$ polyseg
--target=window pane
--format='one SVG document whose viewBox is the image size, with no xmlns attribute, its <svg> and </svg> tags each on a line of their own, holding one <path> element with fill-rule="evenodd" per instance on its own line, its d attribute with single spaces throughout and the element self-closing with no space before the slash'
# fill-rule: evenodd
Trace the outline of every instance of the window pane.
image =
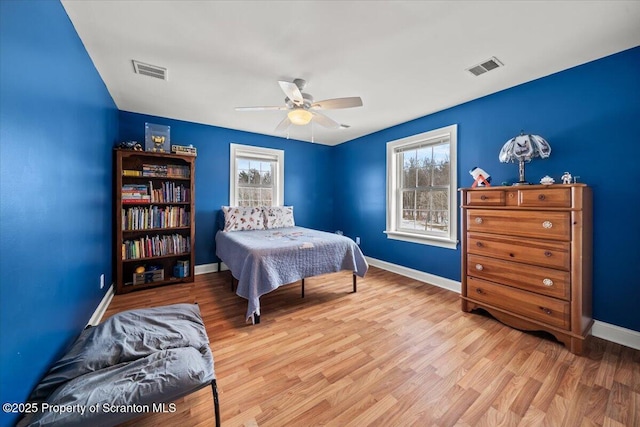
<svg viewBox="0 0 640 427">
<path fill-rule="evenodd" d="M 263 206 L 271 206 L 272 204 L 272 189 L 261 189 L 260 198 L 260 205 Z"/>
<path fill-rule="evenodd" d="M 248 184 L 249 182 L 249 175 L 247 171 L 248 170 L 240 170 L 238 174 L 238 180 L 237 182 L 242 185 L 243 184 Z"/>
<path fill-rule="evenodd" d="M 403 191 L 402 196 L 402 209 L 404 210 L 409 209 L 413 210 L 415 207 L 415 191 L 413 190 L 409 190 L 407 191 Z"/>
<path fill-rule="evenodd" d="M 449 144 L 441 144 L 434 147 L 434 180 L 433 185 L 450 185 L 450 160 L 449 151 L 450 147 Z"/>
<path fill-rule="evenodd" d="M 258 169 L 253 168 L 249 170 L 249 181 L 250 185 L 259 185 L 260 183 L 260 173 Z"/>
<path fill-rule="evenodd" d="M 449 228 L 449 192 L 445 190 L 432 191 L 432 207 L 430 221 L 430 226 L 433 231 L 448 232 Z"/>
<path fill-rule="evenodd" d="M 403 172 L 403 181 L 400 185 L 404 188 L 412 188 L 416 186 L 417 179 L 416 177 L 417 173 L 418 163 L 416 156 L 416 150 L 411 150 L 398 155 L 402 156 Z"/>
<path fill-rule="evenodd" d="M 401 228 L 408 229 L 414 229 L 416 228 L 415 219 L 415 211 L 413 210 L 403 210 L 402 213 Z"/>
<path fill-rule="evenodd" d="M 426 230 L 429 228 L 427 226 L 428 222 L 429 212 L 424 210 L 418 210 L 416 214 L 416 227 L 417 229 Z"/>
<path fill-rule="evenodd" d="M 428 210 L 431 208 L 430 197 L 430 191 L 419 191 L 416 195 L 417 199 L 416 206 L 417 209 L 422 210 Z"/>
<path fill-rule="evenodd" d="M 432 173 L 432 168 L 431 164 L 427 164 L 427 165 L 418 169 L 418 184 L 417 182 L 418 187 L 427 187 L 431 185 L 432 185 L 432 177 L 431 179 Z"/>
<path fill-rule="evenodd" d="M 272 182 L 272 178 L 271 171 L 270 169 L 267 171 L 261 172 L 261 184 L 264 186 L 271 186 Z"/>
<path fill-rule="evenodd" d="M 245 159 L 239 158 L 237 160 L 237 169 L 240 170 L 248 170 L 249 168 L 249 160 Z"/>
</svg>

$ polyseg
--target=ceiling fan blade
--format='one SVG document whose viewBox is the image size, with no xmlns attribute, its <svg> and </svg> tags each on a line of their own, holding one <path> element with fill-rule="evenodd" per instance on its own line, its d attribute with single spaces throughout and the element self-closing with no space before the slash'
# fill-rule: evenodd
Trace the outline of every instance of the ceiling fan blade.
<svg viewBox="0 0 640 427">
<path fill-rule="evenodd" d="M 278 81 L 281 88 L 285 94 L 295 105 L 300 106 L 304 104 L 304 99 L 301 92 L 296 84 L 291 82 L 283 81 Z"/>
<path fill-rule="evenodd" d="M 253 106 L 251 107 L 235 107 L 236 112 L 237 111 L 255 111 L 274 110 L 287 110 L 287 106 Z"/>
<path fill-rule="evenodd" d="M 362 99 L 359 97 L 345 97 L 343 98 L 338 98 L 330 99 L 314 102 L 311 106 L 311 108 L 326 109 L 341 109 L 346 108 L 359 107 L 363 105 Z"/>
<path fill-rule="evenodd" d="M 280 132 L 286 130 L 291 124 L 291 122 L 287 115 L 278 125 L 275 129 L 276 132 Z"/>
<path fill-rule="evenodd" d="M 333 129 L 340 128 L 341 124 L 337 122 L 325 115 L 315 111 L 309 111 L 312 113 L 313 117 L 313 121 L 325 127 Z"/>
</svg>

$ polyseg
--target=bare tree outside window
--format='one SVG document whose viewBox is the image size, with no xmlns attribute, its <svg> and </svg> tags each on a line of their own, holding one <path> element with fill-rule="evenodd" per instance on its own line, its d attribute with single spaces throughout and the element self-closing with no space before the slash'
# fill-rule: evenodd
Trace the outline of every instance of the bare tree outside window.
<svg viewBox="0 0 640 427">
<path fill-rule="evenodd" d="M 273 178 L 272 180 L 274 162 L 249 159 L 237 158 L 237 171 L 238 205 L 247 207 L 268 206 L 272 206 L 273 196 Z"/>
<path fill-rule="evenodd" d="M 449 143 L 447 142 L 407 149 L 399 153 L 402 167 L 402 175 L 400 186 L 402 218 L 399 225 L 399 229 L 419 230 L 448 233 L 449 217 L 449 190 L 450 172 Z"/>
</svg>

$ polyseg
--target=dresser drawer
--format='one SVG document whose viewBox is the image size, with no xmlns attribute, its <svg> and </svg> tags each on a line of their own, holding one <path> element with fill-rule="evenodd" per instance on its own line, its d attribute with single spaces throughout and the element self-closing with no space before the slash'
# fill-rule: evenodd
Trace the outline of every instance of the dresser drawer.
<svg viewBox="0 0 640 427">
<path fill-rule="evenodd" d="M 495 233 L 503 235 L 570 241 L 570 212 L 548 211 L 502 210 L 466 209 L 467 231 L 478 232 Z"/>
<path fill-rule="evenodd" d="M 470 299 L 488 304 L 526 317 L 538 321 L 567 330 L 570 328 L 570 306 L 569 302 L 563 301 L 529 292 L 469 277 L 467 281 L 467 295 Z"/>
<path fill-rule="evenodd" d="M 467 257 L 467 275 L 491 281 L 554 297 L 568 300 L 570 296 L 570 272 L 553 269 L 523 264 L 470 254 Z"/>
<path fill-rule="evenodd" d="M 473 206 L 505 206 L 505 192 L 497 190 L 474 190 L 472 191 L 466 191 L 466 204 Z"/>
<path fill-rule="evenodd" d="M 543 189 L 519 190 L 518 193 L 518 202 L 519 206 L 528 207 L 571 207 L 571 192 L 570 188 L 545 188 Z"/>
<path fill-rule="evenodd" d="M 469 254 L 467 257 L 467 275 L 495 282 L 554 297 L 568 300 L 570 296 L 570 272 L 553 269 L 523 264 L 486 257 Z"/>
<path fill-rule="evenodd" d="M 473 254 L 498 258 L 535 265 L 543 266 L 560 269 L 568 271 L 570 268 L 570 246 L 569 242 L 517 238 L 498 235 L 478 233 L 467 233 L 467 252 Z"/>
</svg>

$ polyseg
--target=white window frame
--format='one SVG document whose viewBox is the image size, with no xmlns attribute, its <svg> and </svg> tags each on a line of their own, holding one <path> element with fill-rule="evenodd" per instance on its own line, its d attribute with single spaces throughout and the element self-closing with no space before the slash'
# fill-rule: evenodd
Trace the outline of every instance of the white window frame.
<svg viewBox="0 0 640 427">
<path fill-rule="evenodd" d="M 284 203 L 284 150 L 273 149 L 232 143 L 230 145 L 230 181 L 229 206 L 237 206 L 238 200 L 237 175 L 238 175 L 237 158 L 244 158 L 267 161 L 274 161 L 276 165 L 273 170 L 274 192 L 272 200 L 273 206 L 282 206 Z"/>
<path fill-rule="evenodd" d="M 386 232 L 387 238 L 453 249 L 457 248 L 458 209 L 457 202 L 457 124 L 396 140 L 387 143 L 387 153 Z M 418 232 L 414 233 L 404 230 L 398 230 L 398 221 L 401 216 L 400 211 L 402 207 L 398 193 L 398 188 L 402 172 L 402 167 L 399 163 L 399 156 L 396 151 L 406 146 L 415 145 L 421 143 L 440 140 L 448 136 L 450 146 L 449 209 L 449 232 L 447 236 Z"/>
</svg>

